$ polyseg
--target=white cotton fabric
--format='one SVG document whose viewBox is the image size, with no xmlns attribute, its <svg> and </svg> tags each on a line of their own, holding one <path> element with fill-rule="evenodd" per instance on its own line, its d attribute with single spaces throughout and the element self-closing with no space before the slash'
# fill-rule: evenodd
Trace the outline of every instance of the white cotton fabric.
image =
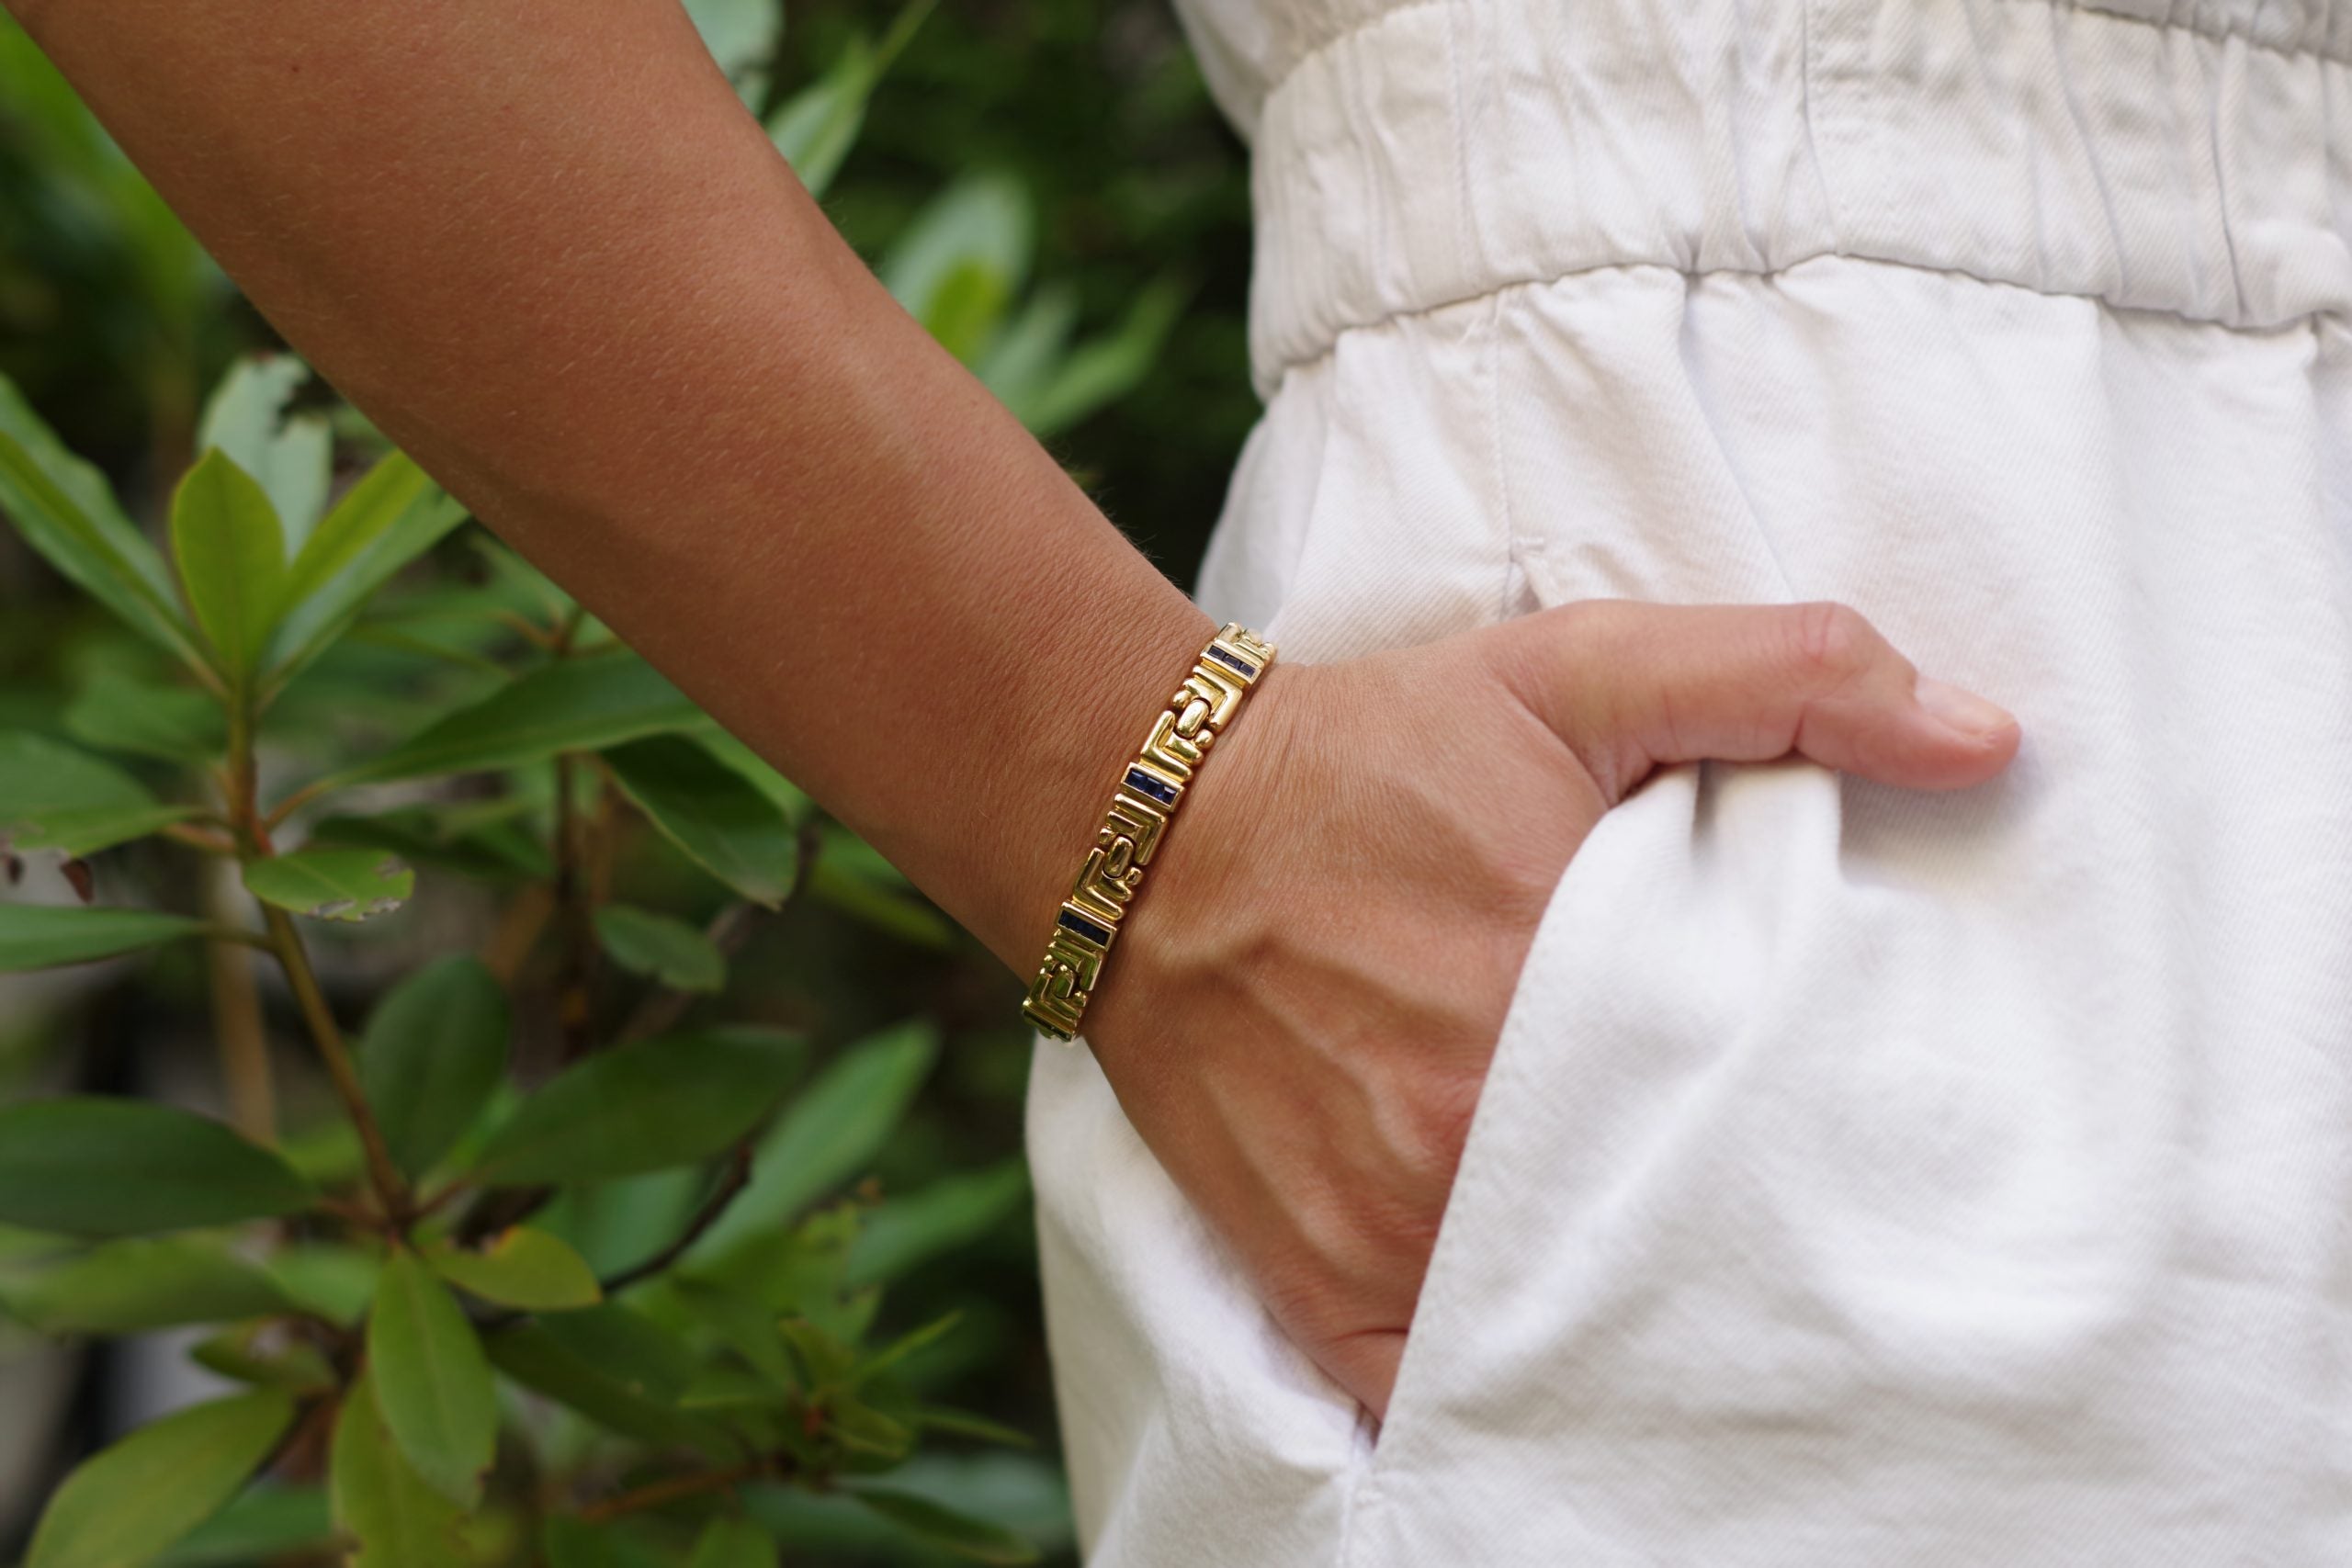
<svg viewBox="0 0 2352 1568">
<path fill-rule="evenodd" d="M 1197 594 L 1304 660 L 1333 660 L 1590 595 L 1675 602 L 1846 600 L 1929 671 L 1990 694 L 2021 716 L 2023 752 L 1997 782 L 1955 795 L 1905 793 L 1799 762 L 1668 768 L 1601 821 L 1555 893 L 1514 993 L 1381 1434 L 1289 1344 L 1132 1130 L 1087 1052 L 1040 1044 L 1029 1120 L 1052 1346 L 1080 1525 L 1097 1568 L 2341 1568 L 2352 1561 L 2352 4 L 2325 0 L 1191 0 L 1185 19 L 1221 102 L 1252 141 L 1259 235 L 1250 333 L 1264 414 L 1244 451 Z"/>
</svg>

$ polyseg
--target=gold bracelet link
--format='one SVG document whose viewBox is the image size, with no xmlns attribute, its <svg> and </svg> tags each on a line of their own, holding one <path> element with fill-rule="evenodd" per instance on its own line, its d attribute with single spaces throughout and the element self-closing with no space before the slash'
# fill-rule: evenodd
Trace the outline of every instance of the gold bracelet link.
<svg viewBox="0 0 2352 1568">
<path fill-rule="evenodd" d="M 1227 623 L 1203 650 L 1190 674 L 1154 722 L 1136 759 L 1129 763 L 1069 896 L 1061 905 L 1045 957 L 1022 1010 L 1040 1031 L 1066 1043 L 1073 1041 L 1109 950 L 1182 795 L 1210 748 L 1274 659 L 1275 649 L 1236 623 Z"/>
</svg>

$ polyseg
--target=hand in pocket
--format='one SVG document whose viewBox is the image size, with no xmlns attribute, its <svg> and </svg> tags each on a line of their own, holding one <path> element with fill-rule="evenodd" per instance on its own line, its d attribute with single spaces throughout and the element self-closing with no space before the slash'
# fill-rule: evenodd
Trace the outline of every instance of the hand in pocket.
<svg viewBox="0 0 2352 1568">
<path fill-rule="evenodd" d="M 2015 756 L 2019 729 L 2003 710 L 1921 675 L 1858 614 L 1843 605 L 1672 606 L 1597 599 L 1558 607 L 1425 646 L 1330 665 L 1278 664 L 1203 771 L 1089 1014 L 1088 1039 L 1130 1119 L 1165 1168 L 1232 1247 L 1278 1321 L 1320 1366 L 1377 1415 L 1383 1414 L 1470 1121 L 1518 975 L 1553 888 L 1598 818 L 1660 764 L 1803 756 L 1893 785 L 1951 790 L 1989 779 Z"/>
</svg>

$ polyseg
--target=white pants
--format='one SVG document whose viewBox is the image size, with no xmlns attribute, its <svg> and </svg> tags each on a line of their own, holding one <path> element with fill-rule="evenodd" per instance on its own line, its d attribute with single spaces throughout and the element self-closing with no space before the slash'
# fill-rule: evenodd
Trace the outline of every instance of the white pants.
<svg viewBox="0 0 2352 1568">
<path fill-rule="evenodd" d="M 1080 1527 L 1100 1568 L 1410 1568 L 1539 1564 L 1810 1568 L 2340 1568 L 2352 1562 L 2352 5 L 2319 0 L 1193 0 L 1188 17 L 1221 96 L 1253 140 L 1259 230 L 1252 352 L 1267 410 L 1245 450 L 1197 596 L 1310 662 L 1428 639 L 1577 597 L 1852 603 L 1921 665 L 2018 712 L 2026 741 L 2007 774 L 1963 794 L 1907 794 L 1798 762 L 1669 768 L 1609 815 L 1566 871 L 1518 982 L 1376 1448 L 1356 1405 L 1290 1346 L 1129 1126 L 1087 1053 L 1040 1045 L 1029 1118 L 1052 1345 Z"/>
</svg>

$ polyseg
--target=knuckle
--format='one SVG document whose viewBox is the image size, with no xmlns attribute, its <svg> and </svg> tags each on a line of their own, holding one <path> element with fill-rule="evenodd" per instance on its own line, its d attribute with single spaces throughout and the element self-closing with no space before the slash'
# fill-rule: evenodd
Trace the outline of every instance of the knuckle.
<svg viewBox="0 0 2352 1568">
<path fill-rule="evenodd" d="M 1871 663 L 1880 641 L 1873 627 L 1860 612 L 1839 602 L 1818 601 L 1793 605 L 1789 626 L 1798 664 L 1808 672 L 1837 682 L 1857 675 Z"/>
</svg>

